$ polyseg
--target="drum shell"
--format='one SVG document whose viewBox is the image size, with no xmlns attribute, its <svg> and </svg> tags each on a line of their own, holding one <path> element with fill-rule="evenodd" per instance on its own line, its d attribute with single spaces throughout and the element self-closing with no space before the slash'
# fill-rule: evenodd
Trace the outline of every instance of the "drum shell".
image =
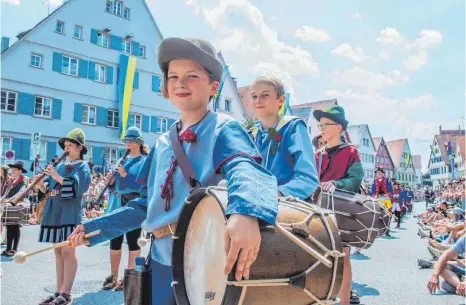
<svg viewBox="0 0 466 305">
<path fill-rule="evenodd" d="M 1 221 L 3 225 L 9 225 L 22 224 L 26 225 L 29 223 L 30 215 L 30 207 L 28 206 L 17 205 L 15 206 L 7 205 L 3 207 L 3 212 L 1 217 Z"/>
</svg>

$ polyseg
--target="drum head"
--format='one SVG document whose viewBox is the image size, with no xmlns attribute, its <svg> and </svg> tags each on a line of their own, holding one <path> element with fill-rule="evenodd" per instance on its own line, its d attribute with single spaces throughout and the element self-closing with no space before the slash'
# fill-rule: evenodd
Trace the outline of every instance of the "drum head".
<svg viewBox="0 0 466 305">
<path fill-rule="evenodd" d="M 225 218 L 223 208 L 217 197 L 206 194 L 206 190 L 199 190 L 188 199 L 191 203 L 185 205 L 180 216 L 175 235 L 180 237 L 174 241 L 173 254 L 173 281 L 178 282 L 174 287 L 177 304 L 205 305 L 221 305 L 226 288 L 227 275 L 223 274 L 226 263 L 226 256 L 224 250 L 224 244 Z"/>
</svg>

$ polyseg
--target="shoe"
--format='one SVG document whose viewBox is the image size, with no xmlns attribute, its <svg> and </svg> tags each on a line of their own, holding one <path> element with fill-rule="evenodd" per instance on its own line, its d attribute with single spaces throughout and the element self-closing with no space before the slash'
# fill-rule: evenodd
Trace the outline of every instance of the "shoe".
<svg viewBox="0 0 466 305">
<path fill-rule="evenodd" d="M 117 291 L 123 291 L 124 288 L 124 284 L 123 280 L 119 280 L 117 284 L 115 286 L 114 290 Z"/>
<path fill-rule="evenodd" d="M 5 251 L 2 251 L 0 255 L 2 256 L 6 256 L 8 251 L 7 250 L 3 250 Z"/>
<path fill-rule="evenodd" d="M 420 228 L 418 232 L 422 239 L 423 238 L 428 238 L 430 236 L 429 232 L 424 231 L 421 229 Z"/>
<path fill-rule="evenodd" d="M 48 304 L 49 305 L 67 305 L 72 303 L 73 301 L 72 296 L 68 294 L 62 293 L 60 295 Z"/>
<path fill-rule="evenodd" d="M 103 284 L 103 290 L 112 290 L 116 287 L 117 283 L 116 279 L 114 279 L 112 275 L 109 275 L 105 280 Z"/>
<path fill-rule="evenodd" d="M 456 293 L 456 288 L 452 285 L 445 281 L 442 281 L 441 284 L 441 288 L 447 292 L 452 293 Z"/>
<path fill-rule="evenodd" d="M 51 302 L 55 300 L 59 295 L 60 297 L 60 293 L 58 292 L 56 292 L 52 295 L 47 297 L 41 301 L 40 301 L 39 305 L 49 305 L 50 303 Z"/>
<path fill-rule="evenodd" d="M 418 258 L 418 265 L 421 269 L 425 269 L 432 268 L 433 266 L 432 262 L 428 260 Z"/>
<path fill-rule="evenodd" d="M 354 252 L 354 254 L 361 254 L 361 249 L 360 248 L 356 248 Z"/>
<path fill-rule="evenodd" d="M 350 304 L 360 304 L 360 299 L 358 293 L 354 290 L 352 290 L 350 294 Z"/>
<path fill-rule="evenodd" d="M 5 256 L 8 257 L 13 257 L 16 253 L 16 251 L 15 250 L 11 250 L 7 252 Z"/>
</svg>

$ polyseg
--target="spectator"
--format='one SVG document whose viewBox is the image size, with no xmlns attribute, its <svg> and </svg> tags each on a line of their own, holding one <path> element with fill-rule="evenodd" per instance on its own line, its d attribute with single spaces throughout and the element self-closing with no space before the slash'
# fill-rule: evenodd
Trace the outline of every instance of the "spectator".
<svg viewBox="0 0 466 305">
<path fill-rule="evenodd" d="M 94 173 L 94 163 L 92 158 L 90 158 L 88 162 L 88 165 L 90 169 L 91 174 L 93 175 Z"/>
<path fill-rule="evenodd" d="M 30 171 L 35 175 L 42 172 L 43 170 L 43 169 L 40 165 L 40 160 L 41 156 L 38 154 L 34 160 L 31 164 Z"/>
</svg>

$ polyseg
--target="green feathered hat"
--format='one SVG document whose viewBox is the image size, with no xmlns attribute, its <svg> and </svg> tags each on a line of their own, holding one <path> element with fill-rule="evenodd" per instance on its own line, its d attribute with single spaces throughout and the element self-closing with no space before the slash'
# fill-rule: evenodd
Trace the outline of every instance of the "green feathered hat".
<svg viewBox="0 0 466 305">
<path fill-rule="evenodd" d="M 63 150 L 64 150 L 64 144 L 66 140 L 68 140 L 77 144 L 83 146 L 82 153 L 85 154 L 87 153 L 87 149 L 85 145 L 85 135 L 83 130 L 79 128 L 74 128 L 76 129 L 71 130 L 66 137 L 60 138 L 58 141 L 58 143 Z"/>
</svg>

